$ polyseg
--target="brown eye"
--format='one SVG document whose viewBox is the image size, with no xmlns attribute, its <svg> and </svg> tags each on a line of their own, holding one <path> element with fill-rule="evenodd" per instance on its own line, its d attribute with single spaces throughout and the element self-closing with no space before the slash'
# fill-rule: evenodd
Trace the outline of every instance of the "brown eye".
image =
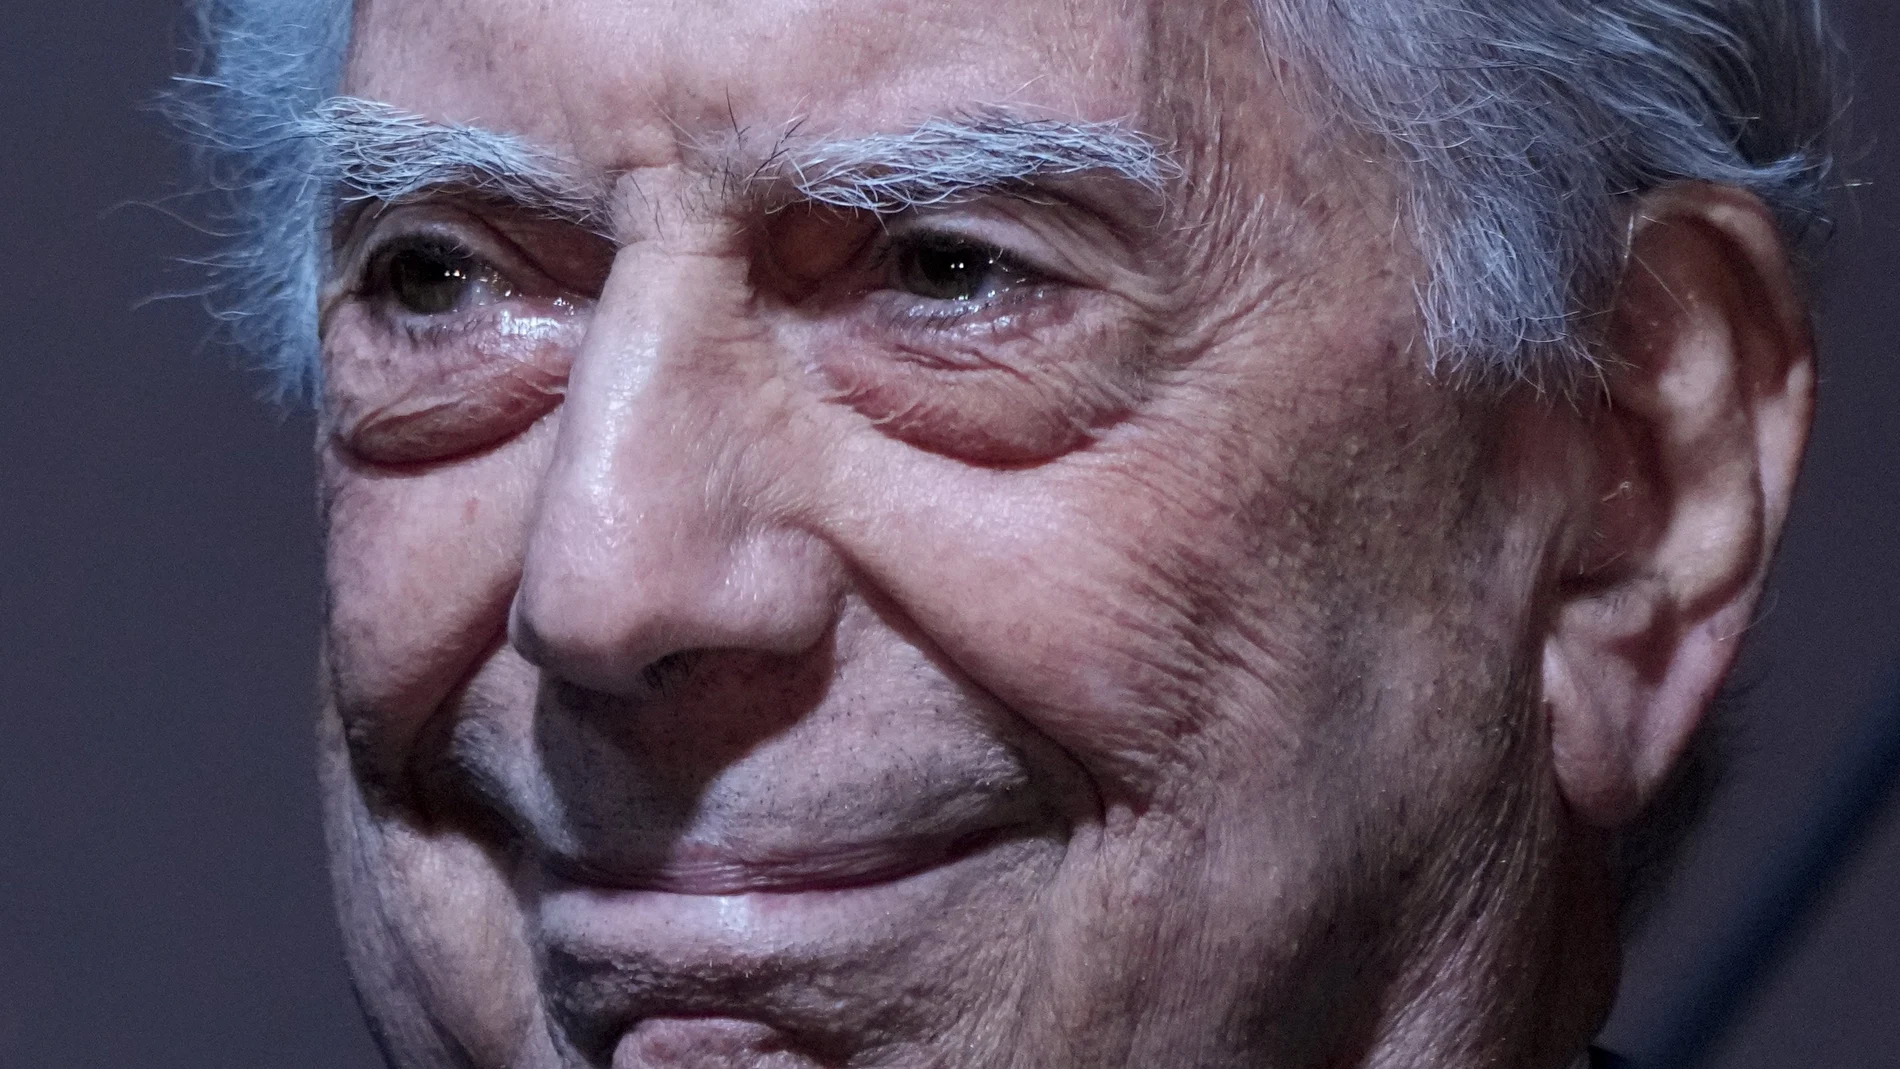
<svg viewBox="0 0 1900 1069">
<path fill-rule="evenodd" d="M 497 296 L 507 296 L 509 291 L 496 272 L 463 249 L 439 242 L 404 245 L 388 254 L 381 271 L 382 281 L 389 295 L 406 311 L 421 316 L 441 315 L 461 308 L 478 288 Z"/>
<path fill-rule="evenodd" d="M 896 249 L 894 260 L 895 286 L 904 291 L 933 300 L 970 301 L 991 298 L 1017 274 L 996 251 L 973 243 L 951 239 L 929 239 Z"/>
</svg>

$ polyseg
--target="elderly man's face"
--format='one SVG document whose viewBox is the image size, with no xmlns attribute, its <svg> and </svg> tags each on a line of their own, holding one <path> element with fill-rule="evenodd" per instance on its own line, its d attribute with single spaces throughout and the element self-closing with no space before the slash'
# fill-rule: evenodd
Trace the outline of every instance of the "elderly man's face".
<svg viewBox="0 0 1900 1069">
<path fill-rule="evenodd" d="M 1472 909 L 1522 873 L 1528 830 L 1547 816 L 1523 704 L 1534 521 L 1493 506 L 1509 422 L 1420 372 L 1410 260 L 1393 245 L 1392 194 L 1287 105 L 1240 4 L 554 0 L 361 1 L 344 91 L 426 116 L 509 133 L 576 163 L 598 182 L 598 232 L 509 202 L 507 189 L 449 189 L 343 218 L 325 309 L 324 487 L 329 539 L 329 794 L 340 891 L 365 998 L 395 1051 L 419 1065 L 1248 1066 L 1329 1062 L 1430 1023 L 1387 1018 L 1388 992 L 1438 983 L 1417 962 L 1474 954 L 1444 903 Z M 798 175 L 879 134 L 923 164 L 1111 131 L 1165 142 L 1182 173 L 1036 172 L 922 204 L 813 205 Z"/>
</svg>

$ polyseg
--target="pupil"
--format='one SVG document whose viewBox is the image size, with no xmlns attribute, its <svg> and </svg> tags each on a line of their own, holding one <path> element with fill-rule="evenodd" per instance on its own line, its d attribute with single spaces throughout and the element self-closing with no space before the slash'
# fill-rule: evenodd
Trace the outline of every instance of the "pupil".
<svg viewBox="0 0 1900 1069">
<path fill-rule="evenodd" d="M 453 250 L 440 248 L 407 248 L 396 253 L 389 262 L 388 273 L 391 292 L 405 309 L 418 315 L 439 315 L 452 310 L 459 305 L 470 283 L 472 274 L 470 257 Z"/>
<path fill-rule="evenodd" d="M 982 249 L 961 243 L 927 245 L 916 249 L 906 259 L 905 281 L 908 288 L 919 295 L 934 299 L 967 301 L 986 295 L 983 285 L 996 263 L 994 256 Z"/>
</svg>

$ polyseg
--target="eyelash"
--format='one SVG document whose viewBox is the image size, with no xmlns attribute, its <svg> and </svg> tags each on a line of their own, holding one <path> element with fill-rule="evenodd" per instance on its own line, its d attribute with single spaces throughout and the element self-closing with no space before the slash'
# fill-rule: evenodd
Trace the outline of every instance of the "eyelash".
<svg viewBox="0 0 1900 1069">
<path fill-rule="evenodd" d="M 1001 325 L 1010 309 L 1048 299 L 1055 283 L 1045 272 L 999 246 L 954 231 L 924 230 L 888 238 L 878 244 L 868 269 L 879 277 L 877 289 L 900 295 L 908 304 L 904 308 L 884 308 L 880 317 L 887 327 L 900 331 L 919 329 L 944 332 L 974 325 Z M 1014 282 L 1002 295 L 970 300 L 935 299 L 905 292 L 889 285 L 887 276 L 898 255 L 931 247 L 961 246 L 985 256 Z"/>
<path fill-rule="evenodd" d="M 506 275 L 492 260 L 475 250 L 469 243 L 425 232 L 397 234 L 380 242 L 366 254 L 352 296 L 372 305 L 385 326 L 401 335 L 409 344 L 420 347 L 439 346 L 475 331 L 480 325 L 480 309 L 429 315 L 402 309 L 391 275 L 394 259 L 405 252 L 437 253 L 443 260 L 464 260 L 474 265 L 479 273 L 470 284 L 484 284 L 480 277 L 489 273 L 506 281 Z"/>
<path fill-rule="evenodd" d="M 906 234 L 888 235 L 876 244 L 866 269 L 876 280 L 865 292 L 885 297 L 872 310 L 883 328 L 900 334 L 937 335 L 983 328 L 1006 331 L 1031 325 L 1010 314 L 1014 309 L 1046 302 L 1059 285 L 1044 272 L 996 245 L 949 230 L 920 230 Z M 427 347 L 450 344 L 483 328 L 482 307 L 438 314 L 418 313 L 402 308 L 390 276 L 392 260 L 407 250 L 441 253 L 444 259 L 464 259 L 504 280 L 503 300 L 513 296 L 504 271 L 468 243 L 437 234 L 411 232 L 384 239 L 367 253 L 352 295 L 375 306 L 380 320 L 412 346 Z M 899 256 L 933 248 L 960 247 L 982 256 L 1006 278 L 1004 292 L 975 299 L 933 298 L 899 289 L 888 276 Z"/>
</svg>

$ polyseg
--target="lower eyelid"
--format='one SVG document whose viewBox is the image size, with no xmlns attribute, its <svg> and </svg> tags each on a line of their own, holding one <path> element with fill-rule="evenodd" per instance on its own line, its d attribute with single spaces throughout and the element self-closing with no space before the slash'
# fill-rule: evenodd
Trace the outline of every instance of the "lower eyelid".
<svg viewBox="0 0 1900 1069">
<path fill-rule="evenodd" d="M 336 440 L 365 461 L 398 465 L 439 460 L 487 448 L 520 433 L 559 403 L 585 323 L 575 314 L 489 306 L 445 323 L 394 322 L 381 311 L 360 303 L 337 318 L 326 352 L 326 407 L 334 417 Z"/>
<path fill-rule="evenodd" d="M 565 329 L 584 308 L 560 299 L 548 301 L 516 297 L 504 297 L 485 302 L 466 311 L 433 316 L 423 316 L 390 307 L 387 299 L 376 301 L 376 316 L 412 344 L 420 346 L 441 346 L 493 329 L 507 336 L 520 337 L 528 333 L 545 336 L 552 330 Z M 553 307 L 522 314 L 509 307 L 547 305 Z"/>
<path fill-rule="evenodd" d="M 474 402 L 466 390 L 446 390 L 437 394 L 423 389 L 401 396 L 351 421 L 339 436 L 353 452 L 374 462 L 400 465 L 442 460 L 494 446 L 527 428 L 558 405 L 564 393 L 565 376 L 522 363 L 498 370 L 479 386 L 481 419 L 469 419 L 468 407 Z"/>
<path fill-rule="evenodd" d="M 437 347 L 452 344 L 469 336 L 478 333 L 485 324 L 476 319 L 465 317 L 459 317 L 454 320 L 443 322 L 404 322 L 399 324 L 400 328 L 411 343 L 420 346 Z"/>
<path fill-rule="evenodd" d="M 1001 328 L 1012 332 L 1053 325 L 1066 317 L 1066 310 L 1055 306 L 1062 296 L 1042 285 L 1030 291 L 1010 294 L 979 302 L 968 302 L 967 306 L 932 307 L 946 302 L 924 302 L 912 299 L 905 302 L 905 307 L 884 307 L 881 317 L 886 328 L 904 332 L 970 334 L 978 331 L 991 332 Z"/>
</svg>

